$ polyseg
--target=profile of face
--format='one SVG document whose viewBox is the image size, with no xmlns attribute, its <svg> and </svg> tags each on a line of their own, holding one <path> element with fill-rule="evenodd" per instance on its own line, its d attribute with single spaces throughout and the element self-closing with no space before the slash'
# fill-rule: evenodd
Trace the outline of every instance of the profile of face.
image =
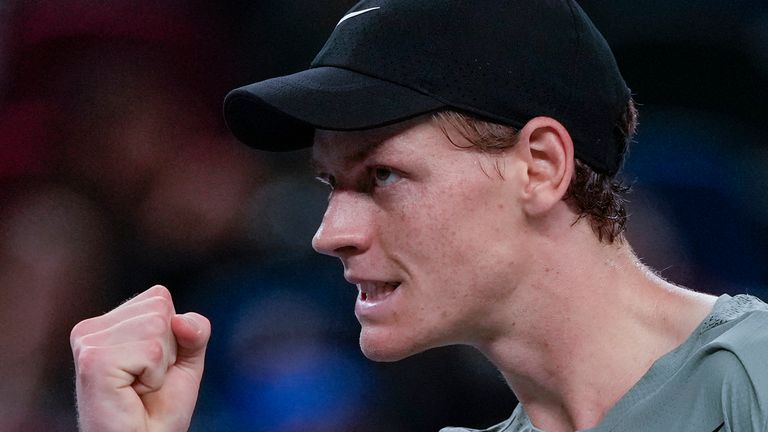
<svg viewBox="0 0 768 432">
<path fill-rule="evenodd" d="M 518 205 L 522 193 L 526 170 L 516 146 L 498 154 L 489 154 L 474 148 L 459 134 L 445 128 L 429 115 L 378 129 L 348 132 L 316 131 L 313 157 L 319 179 L 331 187 L 327 210 L 312 244 L 318 252 L 337 257 L 343 262 L 345 278 L 359 289 L 354 311 L 361 325 L 360 345 L 366 356 L 377 361 L 394 361 L 433 347 L 455 344 L 479 345 L 484 338 L 492 339 L 502 312 L 499 305 L 514 295 L 520 269 L 526 265 L 525 243 L 527 227 L 525 212 Z"/>
</svg>

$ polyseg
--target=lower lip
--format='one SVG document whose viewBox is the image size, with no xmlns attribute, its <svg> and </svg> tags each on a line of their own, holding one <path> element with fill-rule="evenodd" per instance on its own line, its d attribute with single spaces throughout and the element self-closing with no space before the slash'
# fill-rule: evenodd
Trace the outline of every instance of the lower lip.
<svg viewBox="0 0 768 432">
<path fill-rule="evenodd" d="M 355 305 L 355 314 L 359 321 L 374 321 L 391 316 L 396 310 L 394 303 L 395 303 L 400 294 L 398 293 L 403 289 L 402 284 L 385 296 L 374 301 L 369 299 L 363 301 L 359 293 Z"/>
</svg>

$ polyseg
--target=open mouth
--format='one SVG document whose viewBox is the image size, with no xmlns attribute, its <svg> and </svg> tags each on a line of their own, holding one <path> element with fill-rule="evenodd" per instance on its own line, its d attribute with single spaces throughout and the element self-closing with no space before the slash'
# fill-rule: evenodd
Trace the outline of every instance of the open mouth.
<svg viewBox="0 0 768 432">
<path fill-rule="evenodd" d="M 362 302 L 375 302 L 383 300 L 393 292 L 400 286 L 400 282 L 367 282 L 358 284 L 357 285 L 359 292 L 359 297 Z"/>
</svg>

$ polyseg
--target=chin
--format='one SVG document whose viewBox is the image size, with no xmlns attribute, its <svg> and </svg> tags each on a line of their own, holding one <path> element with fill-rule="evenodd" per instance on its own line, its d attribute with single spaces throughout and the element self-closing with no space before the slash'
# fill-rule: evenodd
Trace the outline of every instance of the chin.
<svg viewBox="0 0 768 432">
<path fill-rule="evenodd" d="M 360 335 L 360 348 L 364 355 L 370 360 L 378 362 L 393 362 L 401 360 L 425 350 L 423 349 L 418 349 L 409 341 L 390 332 L 382 332 L 364 328 Z"/>
</svg>

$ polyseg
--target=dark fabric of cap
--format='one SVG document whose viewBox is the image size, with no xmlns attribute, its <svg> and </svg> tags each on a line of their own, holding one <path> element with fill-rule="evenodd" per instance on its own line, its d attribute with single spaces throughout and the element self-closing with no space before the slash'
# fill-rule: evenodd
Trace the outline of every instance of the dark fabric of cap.
<svg viewBox="0 0 768 432">
<path fill-rule="evenodd" d="M 232 91 L 225 99 L 225 120 L 236 137 L 250 146 L 265 150 L 282 151 L 311 146 L 313 129 L 358 130 L 382 126 L 441 109 L 453 109 L 485 119 L 519 128 L 536 116 L 549 116 L 563 123 L 574 140 L 576 156 L 597 171 L 613 175 L 619 170 L 625 150 L 623 140 L 614 140 L 614 126 L 623 114 L 630 94 L 607 43 L 580 7 L 573 0 L 418 0 L 362 0 L 340 22 L 307 71 L 252 84 Z"/>
</svg>

